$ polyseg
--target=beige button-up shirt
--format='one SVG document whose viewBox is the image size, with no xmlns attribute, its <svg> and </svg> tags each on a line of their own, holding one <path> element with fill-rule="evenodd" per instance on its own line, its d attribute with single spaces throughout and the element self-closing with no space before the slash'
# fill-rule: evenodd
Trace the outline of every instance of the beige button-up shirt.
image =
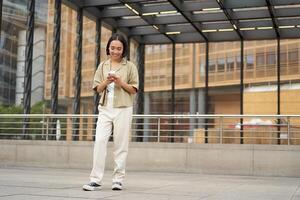
<svg viewBox="0 0 300 200">
<path fill-rule="evenodd" d="M 123 82 L 125 82 L 130 85 L 137 89 L 138 89 L 139 80 L 138 75 L 138 71 L 134 63 L 131 62 L 123 58 L 121 62 L 119 67 L 116 71 L 116 75 L 120 77 Z M 129 93 L 118 85 L 115 85 L 114 90 L 114 96 L 113 107 L 117 108 L 120 107 L 128 107 L 133 105 L 133 102 L 135 95 Z M 95 73 L 93 84 L 93 90 L 96 90 L 97 86 L 98 85 L 106 79 L 108 75 L 108 73 L 111 69 L 110 59 L 109 59 L 105 61 L 101 63 L 100 63 Z M 107 105 L 107 92 L 106 88 L 101 92 L 101 97 L 99 103 L 102 107 Z"/>
</svg>

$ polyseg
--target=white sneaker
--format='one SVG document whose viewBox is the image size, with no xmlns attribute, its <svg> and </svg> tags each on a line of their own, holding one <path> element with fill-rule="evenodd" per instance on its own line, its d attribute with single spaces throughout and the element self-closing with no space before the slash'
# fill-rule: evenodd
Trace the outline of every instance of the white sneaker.
<svg viewBox="0 0 300 200">
<path fill-rule="evenodd" d="M 83 185 L 83 190 L 88 191 L 93 191 L 100 190 L 101 189 L 101 185 L 98 184 L 94 182 L 91 182 L 88 184 Z"/>
<path fill-rule="evenodd" d="M 123 189 L 122 184 L 123 183 L 117 182 L 113 182 L 112 186 L 112 190 L 122 190 Z"/>
</svg>

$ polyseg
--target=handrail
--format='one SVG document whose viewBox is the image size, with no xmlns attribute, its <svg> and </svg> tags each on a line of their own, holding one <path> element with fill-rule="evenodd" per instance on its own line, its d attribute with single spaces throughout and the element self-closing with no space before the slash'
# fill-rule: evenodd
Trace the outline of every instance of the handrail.
<svg viewBox="0 0 300 200">
<path fill-rule="evenodd" d="M 132 133 L 131 135 L 132 141 L 155 142 L 161 143 L 166 142 L 205 143 L 233 143 L 238 144 L 242 143 L 249 144 L 277 144 L 296 145 L 300 144 L 300 115 L 257 115 L 251 114 L 247 115 L 231 114 L 210 114 L 206 115 L 202 114 L 133 114 Z M 69 141 L 74 139 L 79 140 L 93 140 L 95 133 L 95 119 L 99 116 L 92 114 L 0 114 L 0 139 L 10 139 L 55 140 L 65 140 Z M 73 135 L 74 126 L 72 126 L 74 122 L 73 118 L 78 118 L 78 127 L 75 135 Z M 22 132 L 23 128 L 24 118 L 28 118 L 28 128 Z M 240 124 L 242 118 L 243 124 Z"/>
<path fill-rule="evenodd" d="M 136 117 L 143 118 L 148 118 L 159 117 L 164 118 L 162 117 L 179 118 L 189 118 L 193 117 L 210 118 L 221 117 L 234 118 L 241 117 L 239 118 L 256 117 L 264 117 L 262 118 L 269 117 L 279 118 L 296 117 L 300 117 L 300 115 L 264 115 L 246 114 L 242 115 L 238 114 L 133 114 L 133 117 L 138 118 Z M 91 114 L 0 114 L 0 118 L 3 117 L 54 117 L 81 117 L 96 117 L 99 115 Z"/>
<path fill-rule="evenodd" d="M 274 117 L 279 118 L 296 117 L 300 117 L 300 115 L 295 114 L 289 115 L 284 115 L 258 114 L 242 114 L 244 115 L 236 114 L 133 114 L 133 117 L 140 117 L 144 118 L 153 117 L 167 117 L 180 118 L 185 117 L 183 118 L 192 117 L 214 118 L 217 117 L 240 117 L 244 118 L 251 117 Z M 91 114 L 0 114 L 0 118 L 3 117 L 44 117 L 73 117 L 71 116 L 78 117 L 96 117 L 99 115 Z"/>
</svg>

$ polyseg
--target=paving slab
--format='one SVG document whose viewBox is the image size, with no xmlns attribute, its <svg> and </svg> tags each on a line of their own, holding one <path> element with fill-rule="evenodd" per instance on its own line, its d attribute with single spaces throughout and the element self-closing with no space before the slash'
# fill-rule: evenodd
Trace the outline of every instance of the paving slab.
<svg viewBox="0 0 300 200">
<path fill-rule="evenodd" d="M 123 191 L 112 191 L 111 187 L 112 171 L 106 171 L 103 182 L 103 187 L 101 191 L 86 192 L 82 190 L 82 185 L 88 182 L 88 178 L 90 171 L 79 169 L 62 169 L 44 168 L 22 167 L 0 167 L 0 200 L 24 200 L 28 199 L 32 200 L 39 199 L 47 200 L 82 199 L 121 200 L 221 200 L 300 200 L 300 178 L 286 177 L 241 176 L 223 175 L 211 175 L 184 173 L 167 173 L 136 171 L 131 171 L 127 172 Z"/>
</svg>

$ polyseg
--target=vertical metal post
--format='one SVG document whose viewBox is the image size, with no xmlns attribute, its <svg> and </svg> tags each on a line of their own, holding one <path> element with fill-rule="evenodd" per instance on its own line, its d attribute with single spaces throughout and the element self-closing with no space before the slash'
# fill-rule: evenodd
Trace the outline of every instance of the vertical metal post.
<svg viewBox="0 0 300 200">
<path fill-rule="evenodd" d="M 291 138 L 290 129 L 290 117 L 287 117 L 287 135 L 288 145 L 290 145 L 290 136 Z"/>
<path fill-rule="evenodd" d="M 138 65 L 139 81 L 139 85 L 137 97 L 137 114 L 144 114 L 144 91 L 145 73 L 145 45 L 143 44 L 139 44 L 137 54 L 138 52 Z M 143 134 L 144 136 L 143 127 L 144 129 L 143 125 L 144 119 L 140 118 L 138 118 L 137 121 L 138 126 L 137 127 L 137 136 L 136 141 L 141 142 L 143 141 Z"/>
<path fill-rule="evenodd" d="M 34 30 L 35 7 L 35 0 L 28 0 L 27 7 L 28 12 L 27 21 L 26 39 L 25 60 L 25 66 L 24 87 L 24 95 L 23 100 L 24 98 L 23 107 L 23 113 L 26 114 L 30 114 L 31 104 L 31 91 L 32 71 L 32 64 L 33 50 Z M 28 134 L 29 123 L 29 118 L 25 116 L 23 126 L 23 130 L 24 138 L 27 138 L 25 134 Z"/>
<path fill-rule="evenodd" d="M 131 37 L 128 37 L 127 40 L 127 49 L 128 47 L 127 52 L 127 60 L 131 60 L 130 56 L 131 54 L 130 50 L 131 48 Z"/>
<path fill-rule="evenodd" d="M 50 139 L 49 138 L 49 118 L 47 115 L 46 122 L 46 140 Z"/>
<path fill-rule="evenodd" d="M 3 0 L 0 0 L 0 39 L 1 37 L 2 23 L 2 10 Z"/>
<path fill-rule="evenodd" d="M 191 114 L 193 114 L 197 113 L 196 108 L 197 106 L 196 101 L 197 103 L 196 98 L 197 91 L 195 88 L 196 70 L 196 45 L 197 44 L 193 43 L 192 48 L 192 58 L 193 62 L 192 67 L 192 88 L 189 97 L 189 110 Z M 193 136 L 195 131 L 194 132 L 197 122 L 197 118 L 191 118 L 189 119 L 190 129 L 189 133 L 188 138 L 189 136 L 188 140 L 191 140 Z"/>
<path fill-rule="evenodd" d="M 220 126 L 219 124 L 220 129 L 219 132 L 220 136 L 219 134 L 220 140 L 220 144 L 224 143 L 223 142 L 223 120 L 224 122 L 223 117 L 220 117 Z"/>
<path fill-rule="evenodd" d="M 171 113 L 174 114 L 175 112 L 175 60 L 176 52 L 175 43 L 172 43 L 172 75 L 171 79 L 172 77 L 171 90 Z"/>
<path fill-rule="evenodd" d="M 58 100 L 58 90 L 59 74 L 60 48 L 60 42 L 61 22 L 61 0 L 55 0 L 54 11 L 54 21 L 53 44 L 53 48 L 52 67 L 52 78 L 51 97 L 51 113 L 53 114 L 57 114 Z"/>
<path fill-rule="evenodd" d="M 159 117 L 158 119 L 158 139 L 157 141 L 159 144 L 160 140 L 160 125 L 161 121 Z"/>
<path fill-rule="evenodd" d="M 171 113 L 174 114 L 175 112 L 175 64 L 176 48 L 174 41 L 172 44 L 172 84 L 171 88 L 172 86 L 171 95 Z M 171 135 L 170 133 L 171 138 L 170 142 L 174 142 L 174 118 L 172 118 L 171 121 Z"/>
<path fill-rule="evenodd" d="M 77 37 L 76 38 L 76 56 L 75 75 L 75 88 L 73 106 L 73 114 L 80 114 L 80 104 L 81 84 L 81 78 L 82 58 L 82 41 L 83 21 L 83 12 L 82 8 L 78 8 L 77 11 L 77 26 L 76 33 Z M 73 130 L 72 132 L 73 140 L 78 140 L 79 138 L 79 118 L 74 116 L 73 121 Z"/>
<path fill-rule="evenodd" d="M 55 0 L 54 5 L 54 22 L 53 43 L 53 47 L 52 68 L 52 76 L 51 97 L 51 113 L 53 114 L 57 114 L 58 106 L 58 94 L 59 76 L 59 72 L 60 52 L 60 43 L 61 23 L 61 0 Z M 50 139 L 51 138 L 53 139 L 56 132 L 56 120 L 54 117 L 52 120 L 52 127 Z"/>
<path fill-rule="evenodd" d="M 242 117 L 240 119 L 240 143 L 242 144 L 244 143 L 243 132 L 244 134 L 243 117 L 244 112 L 243 108 L 244 102 L 243 96 L 244 98 L 244 42 L 245 41 L 241 40 L 240 55 L 240 114 Z"/>
<path fill-rule="evenodd" d="M 101 28 L 102 24 L 101 20 L 97 20 L 96 23 L 96 28 L 95 45 L 96 43 L 95 52 L 95 71 L 98 68 L 101 61 Z M 99 100 L 100 96 L 98 92 L 95 92 L 94 95 L 94 108 L 93 112 L 96 116 L 98 114 L 98 110 Z M 97 118 L 98 117 L 94 118 L 94 129 L 96 129 L 97 119 Z M 94 140 L 94 137 L 93 138 Z"/>
<path fill-rule="evenodd" d="M 280 76 L 281 75 L 280 72 L 281 67 L 280 55 L 280 38 L 277 38 L 277 115 L 280 115 L 281 113 L 280 107 L 281 103 L 281 99 L 280 98 L 281 94 L 280 89 L 280 81 L 281 83 Z M 277 139 L 278 137 L 277 143 L 279 144 L 281 143 L 280 138 L 281 124 L 281 120 L 279 117 L 277 120 Z"/>
<path fill-rule="evenodd" d="M 208 95 L 209 87 L 208 89 L 209 77 L 209 42 L 206 42 L 206 52 L 205 54 L 206 58 L 205 63 L 206 61 L 205 68 L 205 113 L 207 116 L 208 112 L 209 100 Z M 208 143 L 208 118 L 205 118 L 205 143 Z"/>
</svg>

